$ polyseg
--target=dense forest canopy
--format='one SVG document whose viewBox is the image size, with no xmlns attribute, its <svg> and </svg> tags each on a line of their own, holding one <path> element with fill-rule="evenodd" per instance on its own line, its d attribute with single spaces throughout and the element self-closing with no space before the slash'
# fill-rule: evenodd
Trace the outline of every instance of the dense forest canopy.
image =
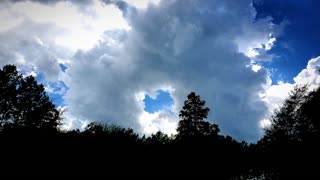
<svg viewBox="0 0 320 180">
<path fill-rule="evenodd" d="M 177 129 L 177 135 L 170 137 L 160 131 L 150 136 L 140 136 L 131 129 L 108 124 L 93 122 L 87 125 L 84 130 L 75 129 L 67 131 L 59 128 L 62 119 L 61 115 L 46 93 L 42 84 L 38 84 L 34 77 L 21 75 L 14 65 L 6 65 L 0 71 L 0 144 L 4 147 L 9 147 L 10 151 L 5 151 L 10 158 L 21 160 L 30 156 L 22 153 L 15 154 L 17 147 L 32 147 L 41 149 L 43 144 L 50 147 L 47 152 L 42 158 L 48 159 L 47 163 L 54 160 L 56 156 L 66 158 L 62 151 L 87 154 L 91 154 L 93 159 L 89 158 L 83 161 L 97 160 L 106 158 L 113 163 L 125 162 L 124 168 L 139 174 L 138 169 L 127 164 L 139 157 L 138 161 L 150 163 L 159 169 L 160 164 L 149 159 L 155 158 L 158 162 L 174 163 L 178 166 L 187 170 L 184 174 L 222 176 L 227 179 L 247 179 L 251 178 L 272 179 L 278 179 L 290 175 L 299 175 L 304 176 L 319 175 L 310 161 L 316 161 L 319 157 L 320 127 L 320 118 L 319 114 L 320 102 L 320 88 L 310 91 L 306 85 L 296 86 L 280 108 L 276 110 L 271 118 L 271 127 L 265 129 L 265 134 L 257 143 L 251 144 L 244 142 L 238 142 L 231 137 L 220 135 L 218 125 L 209 123 L 206 119 L 210 110 L 200 96 L 193 92 L 188 95 L 179 114 L 180 120 Z M 114 161 L 109 157 L 111 152 L 116 157 Z M 167 172 L 184 175 L 171 169 Z M 36 158 L 38 150 L 31 153 Z M 77 158 L 74 158 L 74 166 L 76 167 Z M 206 167 L 197 164 L 207 163 Z M 152 172 L 156 171 L 150 167 L 147 167 Z M 25 150 L 17 148 L 20 152 Z M 54 151 L 61 148 L 64 150 Z M 44 151 L 39 152 L 42 156 Z M 225 163 L 230 164 L 225 167 Z"/>
</svg>

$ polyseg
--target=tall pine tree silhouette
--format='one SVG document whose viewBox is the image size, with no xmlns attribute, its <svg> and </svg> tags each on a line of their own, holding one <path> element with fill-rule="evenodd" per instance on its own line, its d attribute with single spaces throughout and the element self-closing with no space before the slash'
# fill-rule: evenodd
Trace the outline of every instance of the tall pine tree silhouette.
<svg viewBox="0 0 320 180">
<path fill-rule="evenodd" d="M 195 92 L 191 92 L 188 96 L 187 99 L 184 103 L 184 105 L 179 115 L 180 119 L 177 130 L 178 134 L 177 133 L 177 138 L 183 138 L 199 136 L 217 135 L 219 131 L 219 127 L 215 124 L 211 124 L 205 120 L 207 117 L 210 110 L 208 107 L 205 107 L 205 101 L 201 99 L 201 97 L 200 96 L 195 94 Z"/>
</svg>

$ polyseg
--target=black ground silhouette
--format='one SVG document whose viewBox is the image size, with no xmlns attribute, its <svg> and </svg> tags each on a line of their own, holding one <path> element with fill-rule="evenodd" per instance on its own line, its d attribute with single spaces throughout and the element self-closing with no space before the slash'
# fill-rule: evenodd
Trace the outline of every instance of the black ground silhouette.
<svg viewBox="0 0 320 180">
<path fill-rule="evenodd" d="M 319 152 L 320 122 L 318 110 L 320 106 L 320 88 L 308 93 L 307 86 L 296 87 L 280 109 L 273 114 L 271 127 L 265 131 L 265 136 L 256 143 L 238 142 L 231 137 L 220 135 L 218 125 L 209 123 L 206 119 L 209 111 L 201 97 L 194 92 L 189 94 L 179 115 L 180 119 L 177 136 L 169 137 L 161 132 L 154 134 L 149 137 L 140 136 L 131 129 L 112 125 L 92 122 L 82 131 L 78 130 L 64 131 L 59 128 L 61 113 L 54 106 L 45 92 L 43 86 L 38 84 L 32 76 L 24 77 L 18 73 L 14 65 L 6 65 L 0 71 L 0 155 L 1 161 L 0 176 L 19 176 L 34 175 L 63 176 L 67 175 L 78 176 L 94 176 L 98 175 L 111 176 L 121 176 L 150 175 L 154 177 L 161 176 L 215 176 L 219 179 L 285 179 L 289 176 L 298 177 L 319 176 L 317 162 L 319 162 Z"/>
</svg>

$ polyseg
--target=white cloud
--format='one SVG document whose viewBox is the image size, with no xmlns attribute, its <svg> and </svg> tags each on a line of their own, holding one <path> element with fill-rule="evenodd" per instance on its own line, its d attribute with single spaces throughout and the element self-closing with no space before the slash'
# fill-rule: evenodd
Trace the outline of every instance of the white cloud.
<svg viewBox="0 0 320 180">
<path fill-rule="evenodd" d="M 22 17 L 18 17 L 12 18 L 12 16 L 13 16 L 11 12 L 10 12 L 6 9 L 1 9 L 0 14 L 0 22 L 1 26 L 0 27 L 0 32 L 3 32 L 11 29 L 17 26 L 23 22 L 23 18 Z M 11 20 L 8 20 L 9 19 Z"/>
<path fill-rule="evenodd" d="M 160 131 L 169 135 L 173 135 L 177 133 L 176 131 L 177 125 L 178 120 L 176 114 L 172 112 L 177 112 L 176 108 L 176 104 L 171 104 L 173 105 L 169 106 L 162 107 L 162 109 L 157 111 L 153 113 L 150 113 L 145 111 L 141 111 L 140 115 L 138 115 L 138 122 L 142 128 L 141 130 L 147 135 L 155 134 L 156 132 Z M 163 91 L 168 92 L 170 95 L 174 93 L 175 89 L 169 86 L 164 86 L 158 89 L 151 89 L 150 88 L 148 92 L 140 92 L 135 95 L 137 101 L 141 109 L 145 109 L 145 108 L 144 100 L 147 94 L 151 99 L 156 99 L 158 95 L 159 89 Z"/>
<path fill-rule="evenodd" d="M 302 84 L 309 84 L 311 89 L 317 88 L 320 83 L 320 56 L 319 56 L 308 61 L 307 67 L 300 72 L 294 79 L 295 83 Z"/>
<path fill-rule="evenodd" d="M 143 132 L 148 135 L 154 134 L 159 131 L 160 131 L 169 135 L 171 135 L 176 134 L 177 120 L 176 116 L 174 116 L 169 113 L 165 111 L 160 111 L 153 113 L 149 113 L 144 111 L 138 118 L 140 124 L 141 124 Z"/>
<path fill-rule="evenodd" d="M 284 100 L 288 95 L 289 92 L 294 89 L 294 84 L 286 83 L 285 83 L 281 81 L 277 82 L 277 84 L 273 85 L 271 85 L 271 80 L 270 83 L 266 88 L 265 94 L 263 96 L 264 99 L 268 105 L 270 114 L 274 112 L 273 111 L 281 106 Z"/>
<path fill-rule="evenodd" d="M 77 118 L 76 116 L 72 114 L 68 111 L 68 107 L 66 106 L 62 106 L 64 107 L 59 106 L 58 109 L 59 110 L 63 112 L 62 115 L 63 120 L 61 125 L 61 129 L 66 130 L 77 129 L 84 130 L 84 129 L 88 124 L 90 121 L 82 119 Z"/>
<path fill-rule="evenodd" d="M 50 43 L 51 39 L 50 36 L 54 35 L 59 31 L 56 27 L 49 24 L 37 24 L 27 21 L 12 30 L 0 33 L 0 55 L 0 65 L 3 65 L 11 63 L 16 64 L 22 70 L 31 66 L 34 66 L 36 70 L 44 73 L 47 79 L 53 81 L 57 80 L 60 69 L 57 62 L 57 56 L 59 56 L 59 49 Z M 45 46 L 45 44 L 50 44 L 50 46 Z"/>
<path fill-rule="evenodd" d="M 270 120 L 266 119 L 264 119 L 260 121 L 260 126 L 264 129 L 265 129 L 271 126 L 271 124 L 272 124 Z"/>
<path fill-rule="evenodd" d="M 265 44 L 265 48 L 267 51 L 271 50 L 271 49 L 276 41 L 276 38 L 271 36 L 266 45 Z"/>
<path fill-rule="evenodd" d="M 277 40 L 276 36 L 277 37 L 289 23 L 289 22 L 285 20 L 283 21 L 278 25 L 273 24 L 270 20 L 270 17 L 269 17 L 258 23 L 260 28 L 269 29 L 269 34 L 265 33 L 262 29 L 260 29 L 261 31 L 252 32 L 248 31 L 245 35 L 240 37 L 236 40 L 239 45 L 239 51 L 242 52 L 248 56 L 254 62 L 261 62 L 272 61 L 275 55 L 270 53 L 269 52 L 275 44 Z M 247 38 L 250 36 L 253 36 L 248 40 Z"/>
<path fill-rule="evenodd" d="M 136 8 L 140 8 L 144 9 L 148 7 L 149 4 L 157 5 L 160 1 L 161 0 L 124 0 L 128 3 L 136 7 Z"/>
<path fill-rule="evenodd" d="M 30 1 L 18 0 L 16 1 L 8 1 L 0 2 L 0 6 L 1 10 L 0 15 L 0 24 L 4 26 L 0 26 L 0 65 L 12 63 L 17 65 L 21 69 L 27 71 L 29 66 L 33 66 L 39 72 L 33 72 L 33 76 L 40 72 L 45 74 L 46 80 L 51 81 L 57 81 L 61 76 L 61 71 L 59 65 L 62 60 L 67 63 L 74 54 L 76 50 L 80 49 L 87 50 L 91 48 L 103 38 L 104 31 L 112 29 L 131 29 L 123 18 L 120 10 L 114 6 L 105 4 L 97 0 L 89 2 L 85 0 L 79 1 L 58 1 L 60 0 L 44 1 L 36 0 Z"/>
<path fill-rule="evenodd" d="M 273 46 L 276 41 L 276 38 L 271 36 L 270 35 L 268 42 L 267 40 L 266 44 L 261 44 L 255 47 L 249 47 L 247 52 L 246 53 L 246 54 L 252 61 L 257 62 L 261 62 L 272 61 L 273 55 L 274 54 L 268 54 L 268 51 L 272 49 Z"/>
<path fill-rule="evenodd" d="M 309 90 L 312 90 L 320 86 L 320 71 L 319 73 L 320 66 L 320 55 L 319 57 L 309 60 L 306 68 L 301 71 L 294 79 L 293 77 L 294 83 L 287 83 L 280 81 L 273 85 L 272 84 L 271 80 L 269 80 L 269 82 L 265 89 L 266 89 L 265 93 L 261 95 L 263 96 L 262 97 L 267 104 L 268 105 L 269 113 L 265 118 L 269 118 L 272 113 L 277 109 L 280 108 L 283 102 L 288 96 L 289 92 L 293 90 L 295 85 L 301 85 L 308 84 L 309 86 Z M 262 127 L 266 127 L 266 123 L 264 123 L 268 120 L 266 119 L 260 122 Z"/>
<path fill-rule="evenodd" d="M 254 72 L 257 72 L 263 67 L 257 64 L 252 64 L 251 67 Z"/>
<path fill-rule="evenodd" d="M 67 88 L 62 81 L 59 81 L 52 83 L 53 82 L 45 83 L 45 90 L 47 93 L 54 94 L 62 96 L 66 93 L 67 89 Z"/>
<path fill-rule="evenodd" d="M 130 29 L 126 22 L 123 18 L 120 10 L 113 6 L 109 5 L 106 6 L 102 3 L 96 0 L 90 7 L 91 14 L 85 13 L 79 13 L 79 10 L 69 2 L 61 1 L 51 6 L 47 6 L 46 4 L 42 4 L 26 1 L 27 2 L 16 3 L 11 7 L 10 11 L 20 15 L 20 16 L 29 18 L 36 23 L 52 23 L 58 27 L 64 30 L 63 33 L 58 34 L 54 39 L 57 44 L 67 47 L 74 51 L 78 49 L 88 50 L 94 46 L 98 41 L 105 30 L 116 29 L 120 28 L 125 29 Z"/>
</svg>

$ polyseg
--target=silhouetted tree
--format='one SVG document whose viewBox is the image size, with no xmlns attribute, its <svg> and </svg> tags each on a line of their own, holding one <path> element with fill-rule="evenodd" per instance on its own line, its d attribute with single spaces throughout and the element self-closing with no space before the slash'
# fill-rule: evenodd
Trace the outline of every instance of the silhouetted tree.
<svg viewBox="0 0 320 180">
<path fill-rule="evenodd" d="M 114 125 L 110 125 L 96 122 L 90 122 L 85 129 L 84 134 L 87 135 L 96 137 L 101 138 L 106 138 L 108 139 L 110 143 L 125 144 L 135 143 L 139 141 L 139 136 L 135 133 L 134 133 L 133 129 L 129 128 L 123 128 L 119 126 Z"/>
<path fill-rule="evenodd" d="M 278 144 L 295 143 L 303 141 L 303 135 L 311 130 L 312 125 L 307 121 L 303 111 L 301 107 L 306 107 L 305 103 L 308 101 L 309 97 L 307 90 L 308 90 L 308 86 L 304 85 L 305 86 L 295 86 L 294 90 L 290 93 L 288 98 L 284 102 L 280 109 L 275 111 L 275 112 L 271 119 L 272 124 L 271 127 L 265 130 L 265 135 L 263 139 L 264 143 L 274 143 Z"/>
<path fill-rule="evenodd" d="M 43 84 L 37 84 L 36 80 L 31 76 L 24 77 L 19 73 L 14 65 L 6 65 L 0 71 L 0 124 L 2 127 L 9 128 L 20 127 L 52 130 L 56 130 L 61 120 L 60 116 L 60 112 L 56 109 L 54 104 L 50 100 L 46 93 Z"/>
<path fill-rule="evenodd" d="M 219 127 L 215 124 L 211 124 L 204 120 L 207 118 L 208 112 L 211 110 L 207 107 L 203 107 L 205 106 L 205 101 L 201 100 L 200 96 L 195 94 L 195 92 L 191 92 L 188 96 L 186 102 L 185 100 L 184 105 L 179 115 L 180 119 L 177 130 L 178 134 L 177 135 L 178 140 L 180 138 L 191 136 L 200 136 L 217 135 L 219 131 Z"/>
<path fill-rule="evenodd" d="M 160 131 L 159 130 L 156 134 L 152 134 L 151 136 L 146 139 L 146 143 L 149 145 L 161 145 L 168 144 L 170 141 L 170 137 L 169 139 L 168 135 L 165 134 Z"/>
<path fill-rule="evenodd" d="M 100 135 L 104 133 L 109 133 L 108 130 L 108 126 L 100 123 L 94 122 L 92 122 L 88 124 L 85 128 L 85 129 L 84 133 L 91 134 L 99 135 L 100 133 Z"/>
<path fill-rule="evenodd" d="M 311 176 L 318 175 L 318 170 L 314 167 L 310 161 L 314 160 L 315 163 L 319 156 L 319 117 L 318 113 L 320 96 L 319 88 L 313 92 L 308 92 L 308 86 L 304 85 L 305 86 L 296 86 L 289 96 L 284 102 L 280 109 L 275 111 L 275 112 L 271 119 L 272 123 L 271 127 L 265 130 L 265 135 L 258 143 L 258 147 L 259 151 L 264 153 L 263 157 L 266 164 L 272 164 L 272 168 L 267 166 L 264 169 L 266 174 L 278 178 L 291 175 L 298 176 Z"/>
<path fill-rule="evenodd" d="M 301 124 L 298 128 L 298 129 L 301 133 L 300 134 L 301 138 L 306 140 L 307 141 L 312 141 L 317 142 L 320 138 L 320 115 L 319 111 L 320 103 L 320 87 L 319 87 L 315 90 L 310 92 L 301 106 L 300 111 L 300 117 L 303 119 Z M 317 140 L 314 139 L 317 138 Z"/>
</svg>

